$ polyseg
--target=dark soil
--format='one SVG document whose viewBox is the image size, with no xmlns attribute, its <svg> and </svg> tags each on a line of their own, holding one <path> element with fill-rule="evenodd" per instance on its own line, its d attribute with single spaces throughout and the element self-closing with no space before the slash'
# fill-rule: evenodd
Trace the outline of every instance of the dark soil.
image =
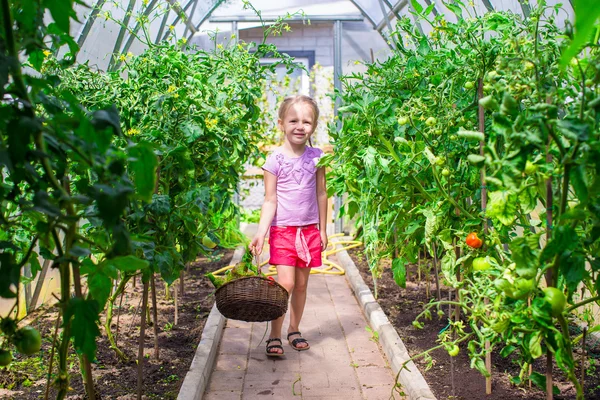
<svg viewBox="0 0 600 400">
<path fill-rule="evenodd" d="M 217 250 L 208 258 L 200 258 L 190 266 L 189 273 L 185 273 L 185 291 L 183 297 L 179 292 L 177 325 L 173 325 L 175 311 L 172 285 L 170 299 L 166 299 L 164 282 L 156 276 L 157 295 L 159 359 L 154 358 L 154 326 L 147 326 L 144 354 L 144 399 L 176 399 L 180 388 L 191 364 L 207 318 L 214 302 L 214 288 L 204 274 L 229 265 L 233 250 Z M 129 361 L 121 361 L 110 347 L 103 327 L 102 336 L 97 339 L 97 359 L 92 365 L 97 399 L 136 400 L 137 376 L 137 357 L 140 326 L 140 307 L 143 287 L 138 277 L 136 286 L 128 282 L 120 313 L 118 335 L 118 347 L 128 356 Z M 42 311 L 27 318 L 35 321 L 31 324 L 39 329 L 44 339 L 41 355 L 37 357 L 24 357 L 15 352 L 15 362 L 0 374 L 0 398 L 20 400 L 43 399 L 46 391 L 46 377 L 50 354 L 50 343 L 57 315 L 53 308 L 41 316 Z M 72 400 L 81 400 L 87 398 L 82 383 L 77 355 L 70 354 L 70 385 L 72 389 L 66 397 Z M 116 335 L 119 300 L 115 304 L 112 332 Z M 49 400 L 56 397 L 55 391 L 51 386 Z M 56 356 L 54 362 L 54 372 L 56 372 Z M 151 295 L 148 302 L 151 307 Z M 178 292 L 180 287 L 177 280 Z"/>
<path fill-rule="evenodd" d="M 457 357 L 450 357 L 445 349 L 440 349 L 430 353 L 433 359 L 433 367 L 425 371 L 427 363 L 422 359 L 414 360 L 436 397 L 440 399 L 472 400 L 477 399 L 493 400 L 522 399 L 545 399 L 545 393 L 534 385 L 530 389 L 528 384 L 519 388 L 509 381 L 511 376 L 518 376 L 519 370 L 517 363 L 510 359 L 501 357 L 498 350 L 492 353 L 492 395 L 485 395 L 485 378 L 476 370 L 471 368 L 465 344 Z M 412 322 L 423 309 L 423 305 L 436 295 L 433 281 L 430 285 L 430 296 L 427 295 L 427 282 L 417 282 L 415 269 L 407 271 L 412 277 L 408 280 L 406 289 L 401 288 L 395 283 L 389 264 L 383 261 L 384 266 L 382 276 L 377 280 L 378 294 L 378 302 L 406 346 L 412 357 L 437 345 L 438 333 L 447 326 L 447 317 L 440 319 L 434 315 L 431 321 L 425 321 L 425 329 L 418 329 L 412 326 Z M 600 364 L 600 349 L 588 349 L 593 365 L 587 364 L 588 370 L 585 379 L 585 400 L 600 399 L 600 374 L 596 369 Z M 361 248 L 348 250 L 367 285 L 374 291 L 372 276 Z M 554 399 L 575 399 L 575 389 L 555 365 L 554 382 L 561 392 Z M 534 366 L 534 370 L 544 374 L 545 368 L 545 358 L 541 357 Z M 448 296 L 448 291 L 441 290 L 444 296 Z"/>
</svg>

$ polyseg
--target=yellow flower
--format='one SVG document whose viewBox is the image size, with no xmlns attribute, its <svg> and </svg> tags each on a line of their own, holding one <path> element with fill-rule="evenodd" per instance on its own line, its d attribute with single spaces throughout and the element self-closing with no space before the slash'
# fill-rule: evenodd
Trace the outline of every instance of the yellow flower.
<svg viewBox="0 0 600 400">
<path fill-rule="evenodd" d="M 148 5 L 149 1 L 150 0 L 143 0 L 143 5 L 146 6 Z"/>
<path fill-rule="evenodd" d="M 168 89 L 168 93 L 171 93 L 176 91 L 177 90 L 176 86 L 172 85 L 170 85 Z"/>
<path fill-rule="evenodd" d="M 132 128 L 128 130 L 127 133 L 130 136 L 135 136 L 139 134 L 140 132 L 140 130 L 136 128 Z"/>
<path fill-rule="evenodd" d="M 169 29 L 171 32 L 175 29 L 174 25 L 170 25 L 169 28 Z"/>
<path fill-rule="evenodd" d="M 47 57 L 51 55 L 52 53 L 52 52 L 48 50 L 44 50 L 43 53 L 45 57 Z"/>
<path fill-rule="evenodd" d="M 232 34 L 230 38 L 233 39 L 237 38 L 236 37 L 236 34 Z"/>
<path fill-rule="evenodd" d="M 173 96 L 174 98 L 178 98 L 179 96 L 178 92 L 177 94 L 176 92 Z"/>
<path fill-rule="evenodd" d="M 187 43 L 187 39 L 186 38 L 182 38 L 181 41 L 182 44 L 186 44 Z"/>
<path fill-rule="evenodd" d="M 119 60 L 122 62 L 126 61 L 126 56 L 122 54 L 119 56 Z"/>
<path fill-rule="evenodd" d="M 127 57 L 131 58 L 132 57 L 135 55 L 131 52 L 128 52 L 127 55 Z"/>
<path fill-rule="evenodd" d="M 284 27 L 284 29 L 286 32 L 290 32 L 291 31 L 291 27 L 290 26 L 286 24 Z"/>
<path fill-rule="evenodd" d="M 221 44 L 217 44 L 217 48 L 221 50 L 223 49 L 223 45 Z"/>
</svg>

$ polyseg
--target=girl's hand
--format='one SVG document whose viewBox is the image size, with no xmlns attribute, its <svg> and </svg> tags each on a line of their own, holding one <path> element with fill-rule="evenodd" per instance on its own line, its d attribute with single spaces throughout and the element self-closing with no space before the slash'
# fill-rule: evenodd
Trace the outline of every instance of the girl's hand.
<svg viewBox="0 0 600 400">
<path fill-rule="evenodd" d="M 328 245 L 328 240 L 327 233 L 324 231 L 320 231 L 321 241 L 321 250 L 322 252 L 325 251 Z"/>
<path fill-rule="evenodd" d="M 249 248 L 252 253 L 252 254 L 256 256 L 261 254 L 264 244 L 264 237 L 261 235 L 255 235 L 251 242 L 249 246 Z"/>
</svg>

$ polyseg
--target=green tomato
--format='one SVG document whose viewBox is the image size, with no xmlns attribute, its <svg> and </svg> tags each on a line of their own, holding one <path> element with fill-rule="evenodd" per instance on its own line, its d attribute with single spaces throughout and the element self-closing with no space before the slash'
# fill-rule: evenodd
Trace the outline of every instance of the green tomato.
<svg viewBox="0 0 600 400">
<path fill-rule="evenodd" d="M 434 134 L 438 136 L 442 134 L 442 130 L 440 129 L 435 129 L 434 132 Z"/>
<path fill-rule="evenodd" d="M 438 166 L 443 166 L 445 164 L 446 160 L 444 156 L 439 156 L 435 158 L 435 164 Z"/>
<path fill-rule="evenodd" d="M 532 62 L 528 61 L 525 64 L 525 70 L 528 71 L 534 69 L 535 66 Z"/>
<path fill-rule="evenodd" d="M 17 331 L 14 336 L 12 340 L 15 345 L 16 349 L 21 353 L 25 355 L 31 355 L 36 353 L 40 351 L 41 347 L 41 336 L 39 332 L 34 328 L 30 326 L 25 326 Z"/>
<path fill-rule="evenodd" d="M 507 279 L 503 278 L 499 278 L 495 280 L 494 281 L 494 285 L 497 291 L 507 293 L 512 290 L 512 285 Z"/>
<path fill-rule="evenodd" d="M 458 355 L 460 349 L 459 349 L 458 345 L 454 344 L 448 350 L 447 348 L 448 354 L 452 357 L 454 357 Z"/>
<path fill-rule="evenodd" d="M 548 287 L 543 289 L 545 301 L 549 303 L 551 307 L 552 313 L 553 316 L 557 316 L 561 314 L 565 308 L 566 302 L 566 298 L 564 294 L 560 289 L 553 287 Z"/>
<path fill-rule="evenodd" d="M 474 259 L 472 264 L 475 271 L 483 271 L 488 270 L 492 267 L 487 257 L 479 257 Z"/>
<path fill-rule="evenodd" d="M 202 244 L 206 247 L 212 249 L 216 247 L 217 245 L 210 237 L 206 236 L 205 235 L 202 239 Z"/>
<path fill-rule="evenodd" d="M 458 139 L 457 135 L 453 135 L 455 134 L 451 135 L 450 134 L 449 139 L 452 141 L 454 141 Z"/>
<path fill-rule="evenodd" d="M 536 282 L 532 279 L 517 278 L 511 292 L 506 294 L 512 298 L 521 300 L 526 298 L 531 292 L 534 288 Z"/>
<path fill-rule="evenodd" d="M 437 123 L 437 119 L 434 117 L 429 117 L 425 122 L 426 125 L 429 126 L 433 126 Z"/>
<path fill-rule="evenodd" d="M 468 81 L 464 84 L 464 88 L 468 90 L 470 90 L 474 88 L 474 82 L 470 81 Z"/>
<path fill-rule="evenodd" d="M 527 175 L 531 175 L 536 173 L 538 169 L 538 166 L 530 161 L 531 160 L 527 160 L 526 163 L 524 170 L 524 173 Z"/>
<path fill-rule="evenodd" d="M 494 79 L 498 77 L 498 75 L 497 71 L 493 70 L 491 71 L 489 71 L 486 76 L 489 79 Z"/>
<path fill-rule="evenodd" d="M 398 118 L 398 124 L 400 125 L 404 125 L 408 124 L 409 120 L 409 118 L 404 116 L 402 116 Z"/>
<path fill-rule="evenodd" d="M 11 363 L 13 358 L 11 353 L 9 350 L 1 349 L 0 350 L 0 367 L 3 366 L 7 366 Z"/>
<path fill-rule="evenodd" d="M 441 176 L 448 177 L 450 174 L 450 170 L 448 168 L 444 168 L 441 173 L 443 175 Z"/>
<path fill-rule="evenodd" d="M 586 79 L 585 81 L 585 85 L 586 87 L 590 87 L 594 85 L 594 81 L 591 79 Z"/>
<path fill-rule="evenodd" d="M 479 103 L 484 109 L 489 110 L 496 110 L 499 106 L 497 102 L 492 95 L 487 95 L 489 96 L 484 97 L 479 100 Z"/>
</svg>

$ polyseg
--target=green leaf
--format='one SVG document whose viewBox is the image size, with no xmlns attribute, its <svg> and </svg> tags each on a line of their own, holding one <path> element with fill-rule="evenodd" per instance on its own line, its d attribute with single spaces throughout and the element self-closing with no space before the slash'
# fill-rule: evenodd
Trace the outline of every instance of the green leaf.
<svg viewBox="0 0 600 400">
<path fill-rule="evenodd" d="M 423 7 L 419 4 L 417 0 L 411 0 L 411 4 L 417 14 L 421 14 L 423 11 Z"/>
<path fill-rule="evenodd" d="M 578 165 L 570 171 L 571 182 L 577 196 L 582 203 L 586 203 L 589 197 L 588 190 L 588 186 L 587 177 L 584 165 Z"/>
<path fill-rule="evenodd" d="M 569 47 L 565 49 L 561 58 L 561 66 L 564 68 L 570 61 L 580 50 L 581 46 L 588 42 L 600 14 L 600 9 L 596 1 L 584 0 L 573 0 L 572 4 L 575 14 L 575 35 Z"/>
<path fill-rule="evenodd" d="M 194 142 L 204 135 L 203 127 L 193 122 L 188 122 L 181 125 L 181 130 L 186 140 L 186 143 L 190 144 Z"/>
<path fill-rule="evenodd" d="M 98 302 L 100 310 L 104 309 L 104 307 L 110 295 L 112 287 L 112 280 L 107 276 L 101 272 L 97 272 L 89 275 L 87 280 L 90 296 Z"/>
<path fill-rule="evenodd" d="M 70 32 L 70 18 L 74 13 L 72 7 L 72 0 L 45 0 L 43 4 L 45 8 L 49 9 L 50 12 L 54 20 L 58 26 L 63 32 L 68 33 Z"/>
<path fill-rule="evenodd" d="M 488 377 L 490 376 L 490 374 L 487 370 L 485 364 L 485 362 L 480 358 L 475 358 L 471 359 L 471 368 L 477 369 L 483 376 Z"/>
<path fill-rule="evenodd" d="M 565 278 L 567 287 L 570 294 L 574 293 L 582 282 L 588 276 L 588 272 L 586 271 L 585 260 L 579 253 L 566 253 L 570 255 L 562 259 L 561 262 L 561 271 Z"/>
<path fill-rule="evenodd" d="M 516 265 L 516 271 L 518 275 L 527 279 L 530 279 L 536 276 L 538 267 L 538 253 L 536 240 L 539 241 L 539 235 L 528 235 L 527 236 L 514 238 L 509 245 L 510 251 L 511 249 L 512 259 Z M 529 236 L 532 236 L 534 240 L 528 240 Z"/>
<path fill-rule="evenodd" d="M 93 113 L 91 122 L 95 129 L 99 131 L 103 131 L 107 129 L 107 128 L 111 128 L 115 135 L 122 135 L 121 129 L 119 113 L 114 104 L 112 106 L 106 109 L 102 110 L 98 110 Z"/>
<path fill-rule="evenodd" d="M 152 197 L 152 202 L 146 206 L 147 211 L 157 216 L 165 216 L 170 214 L 171 212 L 170 197 L 167 195 L 160 195 L 154 194 Z"/>
<path fill-rule="evenodd" d="M 590 129 L 589 125 L 578 120 L 561 120 L 557 122 L 557 126 L 560 132 L 566 137 L 574 141 L 584 142 L 588 140 L 590 133 Z"/>
<path fill-rule="evenodd" d="M 529 352 L 534 360 L 542 356 L 543 353 L 541 343 L 543 338 L 542 333 L 543 332 L 535 332 L 531 337 L 528 344 L 529 348 Z"/>
<path fill-rule="evenodd" d="M 79 351 L 88 356 L 90 360 L 95 359 L 96 348 L 96 337 L 100 336 L 100 331 L 98 327 L 100 307 L 97 300 L 89 300 L 78 298 L 71 298 L 68 303 L 65 312 L 65 320 L 73 319 L 71 323 L 71 334 L 74 339 L 74 347 Z"/>
<path fill-rule="evenodd" d="M 489 193 L 489 202 L 486 211 L 486 216 L 490 218 L 497 218 L 503 225 L 508 226 L 512 224 L 516 217 L 517 209 L 517 203 L 518 197 L 513 191 L 497 191 Z"/>
<path fill-rule="evenodd" d="M 392 263 L 392 270 L 394 279 L 398 286 L 402 288 L 406 288 L 406 270 L 405 266 L 406 260 L 402 258 L 395 258 Z"/>
<path fill-rule="evenodd" d="M 12 291 L 12 285 L 16 288 L 19 284 L 20 274 L 20 270 L 17 264 L 15 264 L 13 254 L 5 252 L 6 253 L 0 253 L 0 298 L 16 298 L 16 293 Z"/>
<path fill-rule="evenodd" d="M 478 154 L 469 154 L 467 157 L 468 161 L 474 165 L 476 165 L 476 166 L 481 164 L 485 161 L 485 157 Z"/>
<path fill-rule="evenodd" d="M 152 194 L 154 193 L 156 182 L 156 172 L 158 165 L 158 160 L 153 150 L 152 146 L 148 143 L 139 143 L 135 146 L 129 148 L 129 155 L 130 159 L 129 164 L 133 177 L 137 192 L 141 199 L 148 202 L 152 199 Z"/>
<path fill-rule="evenodd" d="M 40 71 L 42 65 L 45 58 L 45 56 L 41 50 L 37 50 L 30 53 L 29 56 L 28 60 L 31 65 L 36 71 Z"/>
<path fill-rule="evenodd" d="M 134 272 L 148 268 L 149 264 L 148 261 L 140 259 L 132 255 L 127 255 L 113 258 L 105 261 L 106 263 L 111 265 L 123 272 Z"/>
<path fill-rule="evenodd" d="M 546 390 L 546 376 L 534 371 L 530 376 L 530 380 L 537 386 L 542 390 Z M 560 394 L 560 391 L 557 386 L 553 385 L 553 394 L 556 395 Z"/>
<path fill-rule="evenodd" d="M 573 228 L 564 225 L 560 225 L 553 230 L 553 235 L 551 240 L 544 248 L 540 257 L 540 261 L 544 262 L 549 260 L 558 254 L 575 249 L 577 246 L 579 241 L 579 237 Z"/>
</svg>

